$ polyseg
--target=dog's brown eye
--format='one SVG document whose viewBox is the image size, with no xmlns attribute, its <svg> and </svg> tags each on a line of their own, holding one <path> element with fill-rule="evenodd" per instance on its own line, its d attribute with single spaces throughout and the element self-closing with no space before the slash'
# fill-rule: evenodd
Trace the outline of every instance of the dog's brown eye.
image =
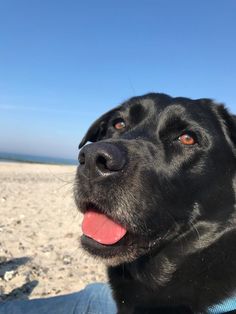
<svg viewBox="0 0 236 314">
<path fill-rule="evenodd" d="M 113 123 L 113 125 L 116 130 L 120 130 L 125 128 L 126 126 L 125 122 L 121 119 L 117 120 Z"/>
<path fill-rule="evenodd" d="M 188 145 L 193 145 L 197 142 L 196 141 L 193 136 L 190 136 L 192 135 L 186 133 L 186 134 L 181 135 L 178 139 L 179 140 L 181 144 Z"/>
</svg>

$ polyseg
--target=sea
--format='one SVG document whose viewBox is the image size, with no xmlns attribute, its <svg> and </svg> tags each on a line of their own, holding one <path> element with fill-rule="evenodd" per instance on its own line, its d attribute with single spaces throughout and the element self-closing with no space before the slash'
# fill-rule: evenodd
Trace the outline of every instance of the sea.
<svg viewBox="0 0 236 314">
<path fill-rule="evenodd" d="M 79 162 L 75 159 L 58 158 L 54 157 L 38 156 L 24 154 L 12 153 L 4 152 L 0 152 L 0 162 L 2 161 L 15 162 L 22 162 L 33 163 L 48 164 L 67 165 L 77 165 L 78 163 Z"/>
</svg>

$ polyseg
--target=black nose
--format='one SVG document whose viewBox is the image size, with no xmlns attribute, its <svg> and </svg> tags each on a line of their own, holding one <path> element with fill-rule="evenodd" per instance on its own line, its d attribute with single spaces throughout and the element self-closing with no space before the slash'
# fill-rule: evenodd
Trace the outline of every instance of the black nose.
<svg viewBox="0 0 236 314">
<path fill-rule="evenodd" d="M 80 161 L 79 171 L 83 171 L 86 175 L 91 178 L 95 178 L 101 176 L 105 176 L 113 174 L 118 171 L 122 170 L 126 162 L 125 152 L 121 148 L 114 144 L 103 142 L 96 142 L 98 143 L 88 144 L 82 149 L 79 154 L 79 163 Z"/>
</svg>

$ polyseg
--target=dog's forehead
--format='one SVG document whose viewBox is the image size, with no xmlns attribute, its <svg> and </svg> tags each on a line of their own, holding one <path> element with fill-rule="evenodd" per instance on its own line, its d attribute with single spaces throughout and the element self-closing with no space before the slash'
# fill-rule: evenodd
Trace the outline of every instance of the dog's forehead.
<svg viewBox="0 0 236 314">
<path fill-rule="evenodd" d="M 153 99 L 149 98 L 135 97 L 121 104 L 120 108 L 119 108 L 121 112 L 128 114 L 134 114 L 138 111 L 144 110 L 155 111 L 156 103 Z"/>
<path fill-rule="evenodd" d="M 197 126 L 203 130 L 207 130 L 207 132 L 215 132 L 215 130 L 221 128 L 217 117 L 216 110 L 217 105 L 209 99 L 198 99 L 194 100 L 189 98 L 179 97 L 174 98 L 163 94 L 157 94 L 149 96 L 148 94 L 140 97 L 135 97 L 124 103 L 120 106 L 121 114 L 124 118 L 128 117 L 128 119 L 136 125 L 139 125 L 139 122 L 144 122 L 149 130 L 151 125 L 153 126 L 153 130 L 159 130 L 167 125 L 172 125 L 181 121 L 190 127 Z"/>
<path fill-rule="evenodd" d="M 209 118 L 209 115 L 214 116 L 212 108 L 208 103 L 197 100 L 196 101 L 186 98 L 172 98 L 164 99 L 156 97 L 135 97 L 124 103 L 120 106 L 119 111 L 128 116 L 132 116 L 142 113 L 143 115 L 148 113 L 149 117 L 153 116 L 159 119 L 165 117 L 174 115 L 177 116 L 185 117 L 188 119 L 192 119 L 202 121 Z"/>
<path fill-rule="evenodd" d="M 174 102 L 167 105 L 161 106 L 156 106 L 156 110 L 158 115 L 163 117 L 165 116 L 169 116 L 173 115 L 181 117 L 189 118 L 198 120 L 198 118 L 203 119 L 203 118 L 208 116 L 211 111 L 211 110 L 208 105 L 207 107 L 206 105 L 202 106 L 201 104 L 192 102 L 188 103 L 182 103 L 178 101 Z"/>
</svg>

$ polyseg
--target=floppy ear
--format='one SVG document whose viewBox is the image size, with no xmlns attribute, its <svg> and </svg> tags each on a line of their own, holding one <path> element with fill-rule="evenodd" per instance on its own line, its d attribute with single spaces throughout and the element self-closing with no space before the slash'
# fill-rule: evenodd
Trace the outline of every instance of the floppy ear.
<svg viewBox="0 0 236 314">
<path fill-rule="evenodd" d="M 236 115 L 232 114 L 231 115 L 232 126 L 231 133 L 231 137 L 233 138 L 233 142 L 234 142 L 236 148 Z"/>
<path fill-rule="evenodd" d="M 235 149 L 236 147 L 236 115 L 231 114 L 225 107 L 224 105 L 218 105 L 217 107 L 217 111 L 220 115 L 223 127 L 223 130 L 234 146 Z"/>
<path fill-rule="evenodd" d="M 231 116 L 235 125 L 236 125 L 236 115 L 232 114 Z"/>
<path fill-rule="evenodd" d="M 79 145 L 79 149 L 83 147 L 86 143 L 87 141 L 94 142 L 98 141 L 103 137 L 105 136 L 107 130 L 107 126 L 108 122 L 110 119 L 112 114 L 120 108 L 120 106 L 116 108 L 109 111 L 103 115 L 92 124 L 83 138 Z"/>
</svg>

